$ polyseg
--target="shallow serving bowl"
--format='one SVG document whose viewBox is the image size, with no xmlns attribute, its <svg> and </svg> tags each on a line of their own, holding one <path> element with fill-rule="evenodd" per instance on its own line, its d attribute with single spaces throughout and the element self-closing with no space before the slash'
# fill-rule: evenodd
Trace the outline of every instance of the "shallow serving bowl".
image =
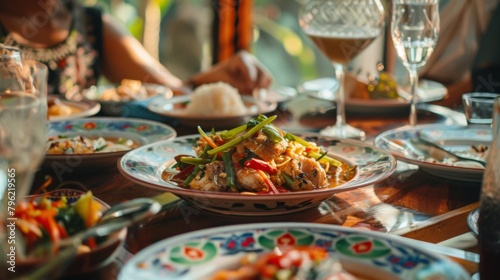
<svg viewBox="0 0 500 280">
<path fill-rule="evenodd" d="M 64 276 L 69 276 L 87 273 L 102 267 L 112 262 L 117 255 L 119 250 L 123 244 L 128 230 L 124 228 L 112 234 L 103 242 L 97 245 L 97 247 L 88 252 L 80 252 L 62 264 L 57 269 L 63 269 L 62 265 L 67 265 L 65 270 L 59 272 Z M 58 200 L 65 196 L 68 200 L 69 203 L 73 203 L 86 193 L 84 191 L 73 189 L 58 189 L 44 194 L 29 196 L 25 199 L 41 199 L 45 196 L 49 199 L 54 200 Z M 26 275 L 48 262 L 51 258 L 30 258 L 28 259 L 16 258 L 16 271 Z M 95 201 L 99 202 L 104 210 L 109 208 L 110 206 L 98 199 L 94 197 Z"/>
<path fill-rule="evenodd" d="M 100 137 L 109 138 L 124 138 L 129 139 L 141 146 L 162 140 L 169 139 L 176 137 L 177 133 L 172 127 L 158 122 L 139 119 L 108 117 L 101 117 L 99 118 L 85 118 L 61 121 L 50 121 L 48 124 L 48 136 L 65 136 L 69 137 L 80 136 L 92 138 Z M 117 160 L 127 151 L 118 151 L 114 152 L 107 152 L 88 154 L 46 154 L 41 168 L 52 169 L 57 172 L 79 172 L 104 168 L 115 167 Z"/>
<path fill-rule="evenodd" d="M 119 171 L 127 178 L 141 185 L 170 192 L 186 200 L 199 208 L 226 214 L 239 215 L 275 215 L 295 212 L 311 208 L 330 198 L 336 193 L 373 184 L 385 179 L 393 173 L 396 167 L 396 160 L 391 154 L 364 142 L 322 136 L 318 134 L 298 134 L 308 141 L 317 143 L 323 150 L 328 152 L 329 156 L 342 160 L 352 166 L 356 166 L 356 174 L 353 179 L 336 187 L 317 190 L 271 194 L 250 195 L 235 193 L 201 191 L 183 188 L 177 184 L 163 179 L 162 176 L 164 171 L 173 164 L 175 155 L 184 154 L 194 155 L 193 146 L 200 135 L 191 135 L 155 143 L 138 148 L 125 154 L 118 163 Z"/>
</svg>

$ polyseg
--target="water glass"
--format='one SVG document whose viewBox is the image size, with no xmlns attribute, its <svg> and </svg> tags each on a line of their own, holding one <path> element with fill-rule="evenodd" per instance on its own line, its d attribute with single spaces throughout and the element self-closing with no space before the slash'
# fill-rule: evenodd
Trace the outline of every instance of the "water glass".
<svg viewBox="0 0 500 280">
<path fill-rule="evenodd" d="M 462 100 L 465 114 L 467 121 L 469 125 L 490 125 L 492 124 L 494 101 L 496 97 L 500 96 L 500 94 L 493 93 L 479 92 L 474 92 L 472 93 L 467 93 L 462 95 Z"/>
</svg>

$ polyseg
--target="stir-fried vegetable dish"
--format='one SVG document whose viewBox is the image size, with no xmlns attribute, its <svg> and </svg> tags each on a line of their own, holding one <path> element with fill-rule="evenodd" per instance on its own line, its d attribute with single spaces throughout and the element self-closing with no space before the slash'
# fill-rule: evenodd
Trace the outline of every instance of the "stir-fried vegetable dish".
<svg viewBox="0 0 500 280">
<path fill-rule="evenodd" d="M 70 137 L 62 135 L 50 137 L 46 145 L 46 154 L 87 154 L 111 152 L 124 151 L 130 150 L 137 147 L 140 146 L 131 139 L 121 138 L 104 137 L 92 138 L 80 136 Z"/>
<path fill-rule="evenodd" d="M 309 142 L 293 134 L 285 132 L 272 124 L 276 116 L 268 117 L 261 115 L 250 120 L 247 124 L 228 130 L 217 132 L 206 133 L 198 126 L 198 130 L 201 136 L 194 148 L 197 156 L 185 155 L 179 155 L 175 157 L 176 162 L 172 169 L 179 171 L 175 174 L 166 172 L 164 179 L 176 182 L 182 187 L 204 191 L 251 193 L 269 193 L 274 194 L 278 193 L 332 188 L 351 179 L 355 173 L 355 167 L 328 156 L 316 143 Z"/>
<path fill-rule="evenodd" d="M 274 251 L 262 254 L 250 253 L 244 256 L 240 261 L 240 265 L 234 269 L 224 269 L 216 272 L 212 279 L 215 280 L 234 280 L 253 279 L 257 280 L 272 279 L 286 280 L 291 279 L 308 279 L 312 280 L 319 279 L 342 280 L 353 280 L 357 278 L 344 270 L 339 261 L 332 257 L 324 248 L 315 246 L 305 246 L 301 247 L 277 248 Z"/>
<path fill-rule="evenodd" d="M 101 204 L 93 198 L 92 192 L 89 191 L 72 204 L 70 204 L 64 195 L 56 200 L 45 197 L 39 200 L 23 200 L 17 207 L 15 211 L 16 223 L 17 229 L 21 232 L 26 246 L 26 250 L 25 254 L 33 256 L 43 256 L 48 252 L 53 253 L 58 251 L 59 243 L 62 239 L 66 238 L 94 225 L 98 221 L 102 214 Z M 86 242 L 87 247 L 80 248 L 86 250 L 93 248 L 96 244 L 96 240 L 90 239 Z"/>
</svg>

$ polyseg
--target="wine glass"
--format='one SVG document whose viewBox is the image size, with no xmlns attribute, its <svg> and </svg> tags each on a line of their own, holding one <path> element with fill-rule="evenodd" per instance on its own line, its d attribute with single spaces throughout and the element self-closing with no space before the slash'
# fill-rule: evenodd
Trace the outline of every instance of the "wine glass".
<svg viewBox="0 0 500 280">
<path fill-rule="evenodd" d="M 439 13 L 438 0 L 394 0 L 393 5 L 391 25 L 391 37 L 398 56 L 409 72 L 411 92 L 411 105 L 409 121 L 409 126 L 416 126 L 417 120 L 416 106 L 418 99 L 417 91 L 418 83 L 418 69 L 425 65 L 432 53 L 437 42 L 439 33 Z"/>
<path fill-rule="evenodd" d="M 364 139 L 366 133 L 346 123 L 345 113 L 344 70 L 345 66 L 381 34 L 384 24 L 384 10 L 380 0 L 308 0 L 302 7 L 299 13 L 299 24 L 303 30 L 323 53 L 329 58 L 335 69 L 335 74 L 340 86 L 333 98 L 336 103 L 336 122 L 334 126 L 326 127 L 319 132 L 324 135 L 348 138 Z"/>
</svg>

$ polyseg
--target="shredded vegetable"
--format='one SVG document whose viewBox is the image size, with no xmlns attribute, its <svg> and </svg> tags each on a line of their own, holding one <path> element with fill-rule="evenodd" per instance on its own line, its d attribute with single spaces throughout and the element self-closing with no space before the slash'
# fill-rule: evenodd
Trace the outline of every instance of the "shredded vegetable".
<svg viewBox="0 0 500 280">
<path fill-rule="evenodd" d="M 194 149 L 196 156 L 188 155 L 179 155 L 175 157 L 175 164 L 170 168 L 178 171 L 165 178 L 179 183 L 181 187 L 197 190 L 261 194 L 275 194 L 286 192 L 331 188 L 351 179 L 355 174 L 356 168 L 327 155 L 327 151 L 322 150 L 316 143 L 307 141 L 295 135 L 283 131 L 273 124 L 276 116 L 266 117 L 262 115 L 250 120 L 247 124 L 225 131 L 205 133 L 202 128 L 198 127 L 200 137 L 196 142 Z"/>
</svg>

